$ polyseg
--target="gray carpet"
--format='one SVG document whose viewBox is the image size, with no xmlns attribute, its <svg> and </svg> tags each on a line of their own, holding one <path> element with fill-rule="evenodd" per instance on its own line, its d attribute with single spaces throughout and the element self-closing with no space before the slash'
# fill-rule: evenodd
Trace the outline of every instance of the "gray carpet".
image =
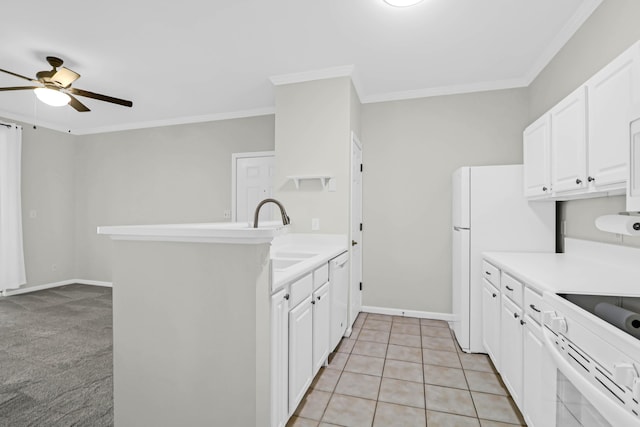
<svg viewBox="0 0 640 427">
<path fill-rule="evenodd" d="M 88 426 L 113 426 L 112 301 L 111 288 L 74 284 L 26 294 L 0 298 L 0 426 Z"/>
</svg>

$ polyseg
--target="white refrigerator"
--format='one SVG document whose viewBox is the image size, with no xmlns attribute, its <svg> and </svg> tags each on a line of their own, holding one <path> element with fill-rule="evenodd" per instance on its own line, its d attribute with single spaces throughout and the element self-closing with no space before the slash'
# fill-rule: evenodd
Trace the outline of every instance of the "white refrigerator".
<svg viewBox="0 0 640 427">
<path fill-rule="evenodd" d="M 452 306 L 453 315 L 452 328 L 460 347 L 466 352 L 485 352 L 482 341 L 482 251 L 555 252 L 555 202 L 529 202 L 524 198 L 523 165 L 463 167 L 453 173 L 453 213 Z"/>
</svg>

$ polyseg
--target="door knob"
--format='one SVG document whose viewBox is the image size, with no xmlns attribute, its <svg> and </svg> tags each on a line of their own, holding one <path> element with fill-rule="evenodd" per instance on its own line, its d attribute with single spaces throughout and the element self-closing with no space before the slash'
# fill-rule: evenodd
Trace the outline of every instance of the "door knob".
<svg viewBox="0 0 640 427">
<path fill-rule="evenodd" d="M 578 178 L 576 180 L 576 184 L 579 185 L 582 183 L 582 180 Z"/>
<path fill-rule="evenodd" d="M 590 176 L 588 178 L 588 182 L 592 182 L 595 181 L 595 178 Z"/>
<path fill-rule="evenodd" d="M 545 186 L 543 186 L 542 189 L 545 193 L 547 191 L 547 187 Z"/>
<path fill-rule="evenodd" d="M 358 244 L 358 242 L 354 240 L 353 239 L 351 243 L 352 245 L 353 246 L 354 246 Z"/>
</svg>

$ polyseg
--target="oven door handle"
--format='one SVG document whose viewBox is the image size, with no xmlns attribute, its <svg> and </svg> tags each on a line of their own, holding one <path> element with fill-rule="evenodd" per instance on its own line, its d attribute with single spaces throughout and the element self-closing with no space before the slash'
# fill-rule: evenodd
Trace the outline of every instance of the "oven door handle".
<svg viewBox="0 0 640 427">
<path fill-rule="evenodd" d="M 614 403 L 612 399 L 597 388 L 568 363 L 556 347 L 556 336 L 545 326 L 543 326 L 543 335 L 547 350 L 551 356 L 558 370 L 580 391 L 611 425 L 616 426 L 640 426 L 640 419 L 634 417 L 623 408 Z"/>
</svg>

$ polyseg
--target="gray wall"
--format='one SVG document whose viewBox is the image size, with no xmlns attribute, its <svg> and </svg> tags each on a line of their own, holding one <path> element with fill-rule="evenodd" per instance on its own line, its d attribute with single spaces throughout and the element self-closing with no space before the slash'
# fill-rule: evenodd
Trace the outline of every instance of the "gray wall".
<svg viewBox="0 0 640 427">
<path fill-rule="evenodd" d="M 518 164 L 522 162 L 522 132 L 528 120 L 527 90 L 516 89 L 362 105 L 362 131 L 364 166 L 364 216 L 363 305 L 444 313 L 451 313 L 451 173 L 459 167 L 467 165 Z"/>
<path fill-rule="evenodd" d="M 67 280 L 76 277 L 75 262 L 75 218 L 74 203 L 75 167 L 74 156 L 77 137 L 67 134 L 42 128 L 33 129 L 32 125 L 17 123 L 23 125 L 22 178 L 23 233 L 27 287 Z M 29 213 L 34 210 L 36 215 L 33 219 Z"/>
<path fill-rule="evenodd" d="M 274 149 L 274 116 L 270 115 L 257 117 L 82 136 L 78 145 L 75 162 L 77 171 L 75 184 L 76 198 L 76 256 L 78 278 L 111 282 L 111 247 L 108 237 L 96 235 L 96 226 L 153 223 L 177 223 L 226 221 L 223 217 L 224 210 L 231 209 L 231 154 L 237 152 L 269 151 Z"/>
<path fill-rule="evenodd" d="M 349 193 L 350 189 L 349 174 L 351 115 L 353 107 L 351 103 L 351 81 L 349 77 L 342 77 L 299 83 L 289 84 L 276 87 L 276 138 L 275 142 L 276 154 L 276 174 L 274 182 L 275 197 L 283 202 L 291 219 L 294 232 L 311 232 L 311 218 L 320 219 L 320 233 L 338 233 L 347 234 L 349 229 Z M 285 177 L 293 175 L 326 175 L 334 176 L 337 191 L 325 191 L 318 180 L 302 182 L 299 190 Z"/>
<path fill-rule="evenodd" d="M 640 39 L 640 26 L 637 20 L 640 16 L 640 0 L 604 0 L 601 5 L 560 51 L 529 87 L 530 123 L 579 86 L 614 58 Z M 602 232 L 595 228 L 594 223 L 596 217 L 603 214 L 617 213 L 625 210 L 625 198 L 621 196 L 565 202 L 560 204 L 560 213 L 566 221 L 566 236 L 590 240 L 636 246 L 640 246 L 640 238 L 625 237 L 623 241 L 614 234 Z"/>
<path fill-rule="evenodd" d="M 73 279 L 111 281 L 111 265 L 110 240 L 96 234 L 96 226 L 103 225 L 153 223 L 225 221 L 223 211 L 231 208 L 231 154 L 237 152 L 265 151 L 274 149 L 274 116 L 268 116 L 82 136 L 76 136 L 23 124 L 22 185 L 23 228 L 27 287 Z M 29 215 L 34 209 L 37 213 L 34 219 Z"/>
</svg>

